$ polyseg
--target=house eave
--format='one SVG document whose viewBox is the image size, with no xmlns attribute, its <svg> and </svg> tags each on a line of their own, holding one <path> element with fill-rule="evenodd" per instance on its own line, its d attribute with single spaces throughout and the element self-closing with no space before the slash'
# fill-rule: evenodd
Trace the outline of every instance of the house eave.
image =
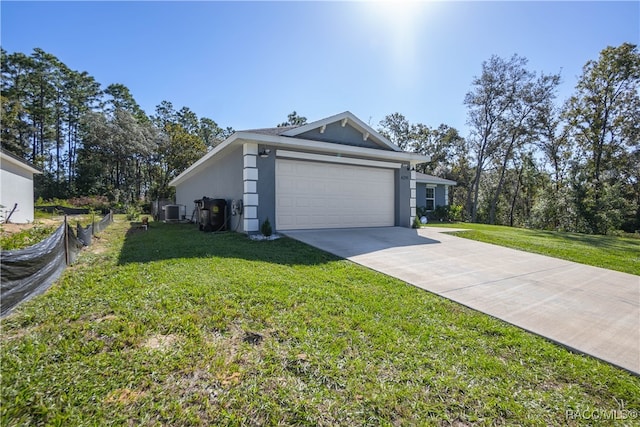
<svg viewBox="0 0 640 427">
<path fill-rule="evenodd" d="M 0 158 L 2 162 L 7 162 L 19 167 L 33 174 L 42 174 L 42 171 L 39 170 L 20 159 L 15 156 L 8 153 L 4 151 L 0 151 Z"/>
<path fill-rule="evenodd" d="M 262 135 L 240 132 L 238 138 L 244 142 L 257 142 L 263 144 L 273 145 L 277 148 L 299 149 L 324 153 L 332 153 L 377 159 L 401 161 L 414 165 L 431 161 L 430 157 L 414 153 L 399 151 L 393 151 L 339 144 L 284 136 L 270 135 Z"/>
<path fill-rule="evenodd" d="M 456 186 L 457 182 L 455 181 L 437 177 L 432 178 L 416 178 L 416 182 L 419 183 L 424 184 L 441 185 L 445 185 Z"/>
<path fill-rule="evenodd" d="M 262 134 L 244 131 L 235 133 L 225 141 L 201 158 L 170 182 L 169 186 L 176 186 L 193 175 L 219 153 L 233 145 L 248 143 L 255 143 L 269 145 L 277 148 L 298 150 L 322 153 L 327 153 L 355 157 L 363 157 L 368 159 L 392 161 L 406 164 L 411 167 L 430 161 L 430 157 L 418 154 L 401 151 L 395 151 L 346 145 L 303 139 L 294 137 Z"/>
</svg>

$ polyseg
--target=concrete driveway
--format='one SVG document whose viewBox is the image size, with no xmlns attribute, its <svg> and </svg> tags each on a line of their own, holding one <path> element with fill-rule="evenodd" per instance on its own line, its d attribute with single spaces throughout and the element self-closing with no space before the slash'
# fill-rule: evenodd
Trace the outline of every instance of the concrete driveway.
<svg viewBox="0 0 640 427">
<path fill-rule="evenodd" d="M 573 349 L 596 357 L 640 375 L 640 277 L 632 275 L 464 239 L 442 233 L 451 229 L 427 228 L 417 230 L 395 227 L 329 230 L 308 230 L 284 232 L 290 237 L 414 285 L 503 320 Z"/>
</svg>

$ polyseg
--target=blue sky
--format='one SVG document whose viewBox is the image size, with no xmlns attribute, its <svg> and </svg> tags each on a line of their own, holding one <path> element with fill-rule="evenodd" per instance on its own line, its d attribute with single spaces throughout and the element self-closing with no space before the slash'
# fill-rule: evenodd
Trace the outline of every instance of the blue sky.
<svg viewBox="0 0 640 427">
<path fill-rule="evenodd" d="M 558 97 L 565 100 L 571 93 L 584 64 L 607 46 L 640 42 L 640 2 L 209 2 L 14 2 L 1 1 L 1 46 L 8 51 L 30 53 L 36 46 L 56 56 L 72 69 L 89 72 L 100 84 L 124 83 L 148 114 L 163 100 L 171 101 L 177 109 L 188 105 L 198 116 L 212 118 L 221 125 L 242 129 L 276 126 L 293 110 L 313 121 L 347 110 L 376 127 L 383 116 L 398 111 L 412 121 L 434 126 L 444 123 L 466 132 L 466 110 L 462 102 L 474 76 L 480 74 L 482 62 L 494 54 L 507 58 L 516 53 L 529 59 L 530 70 L 562 74 L 563 81 Z"/>
</svg>

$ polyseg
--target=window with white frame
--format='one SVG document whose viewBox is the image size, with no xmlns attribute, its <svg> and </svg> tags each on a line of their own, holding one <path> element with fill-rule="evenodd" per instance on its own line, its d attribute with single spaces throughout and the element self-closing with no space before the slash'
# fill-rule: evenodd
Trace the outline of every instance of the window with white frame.
<svg viewBox="0 0 640 427">
<path fill-rule="evenodd" d="M 433 187 L 426 187 L 426 202 L 425 206 L 427 211 L 433 211 L 435 208 L 435 188 Z"/>
</svg>

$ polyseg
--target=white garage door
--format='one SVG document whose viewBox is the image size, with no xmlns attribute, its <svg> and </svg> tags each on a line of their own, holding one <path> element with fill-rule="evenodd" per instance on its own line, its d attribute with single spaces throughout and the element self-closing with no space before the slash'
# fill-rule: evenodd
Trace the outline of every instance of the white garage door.
<svg viewBox="0 0 640 427">
<path fill-rule="evenodd" d="M 327 228 L 394 226 L 394 170 L 390 169 L 283 159 L 276 159 L 276 228 L 282 230 Z"/>
</svg>

